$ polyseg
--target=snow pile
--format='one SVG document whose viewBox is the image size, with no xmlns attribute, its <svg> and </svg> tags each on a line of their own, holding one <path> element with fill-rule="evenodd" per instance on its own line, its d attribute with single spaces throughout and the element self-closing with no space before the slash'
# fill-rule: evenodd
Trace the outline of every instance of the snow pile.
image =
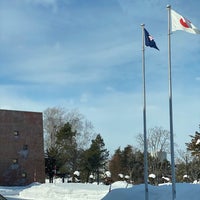
<svg viewBox="0 0 200 200">
<path fill-rule="evenodd" d="M 79 177 L 80 176 L 80 172 L 79 171 L 75 171 L 74 174 L 75 175 Z"/>
<path fill-rule="evenodd" d="M 125 188 L 114 189 L 103 198 L 102 200 L 143 200 L 145 199 L 144 184 L 140 184 L 142 185 L 136 185 L 130 188 L 125 189 Z M 200 199 L 199 195 L 200 191 L 200 185 L 198 184 L 179 183 L 177 184 L 176 185 L 176 191 L 177 195 L 176 196 L 176 200 L 190 200 L 188 199 L 194 200 L 198 200 Z M 149 199 L 163 200 L 167 200 L 172 199 L 172 186 L 168 184 L 167 185 L 155 186 L 149 185 Z"/>
<path fill-rule="evenodd" d="M 128 184 L 124 181 L 119 181 L 114 183 L 110 186 L 104 185 L 103 184 L 97 185 L 96 183 L 92 184 L 76 183 L 64 183 L 60 180 L 56 180 L 53 184 L 48 183 L 42 184 L 35 183 L 30 185 L 26 187 L 0 187 L 0 193 L 6 197 L 9 200 L 29 199 L 30 200 L 50 200 L 54 199 L 59 200 L 117 200 L 145 200 L 145 188 L 144 184 L 138 185 L 134 185 Z M 176 200 L 199 200 L 200 188 L 200 183 L 195 184 L 183 183 L 176 183 Z M 158 186 L 149 185 L 149 200 L 168 200 L 172 199 L 172 187 L 170 183 L 169 183 Z M 110 188 L 112 190 L 109 192 Z"/>
<path fill-rule="evenodd" d="M 88 200 L 99 200 L 103 198 L 108 192 L 109 190 L 109 186 L 103 185 L 92 184 L 74 183 L 58 183 L 54 184 L 46 183 L 47 184 L 43 184 L 36 186 L 31 187 L 25 190 L 21 191 L 19 196 L 22 198 L 29 199 L 50 200 L 50 199 L 63 200 L 79 200 L 77 199 L 83 200 L 87 199 Z"/>
<path fill-rule="evenodd" d="M 154 174 L 149 174 L 149 178 L 151 178 L 155 179 L 156 177 L 156 175 Z"/>
<path fill-rule="evenodd" d="M 126 188 L 134 186 L 131 184 L 129 184 L 125 181 L 116 181 L 118 182 L 113 182 L 115 183 L 111 184 L 111 190 L 118 188 Z"/>
<path fill-rule="evenodd" d="M 124 175 L 120 173 L 120 174 L 117 175 L 122 179 L 123 179 Z"/>
<path fill-rule="evenodd" d="M 10 187 L 0 186 L 0 194 L 4 196 L 15 196 L 19 194 L 22 190 L 26 189 L 26 187 Z"/>
<path fill-rule="evenodd" d="M 110 171 L 106 171 L 105 174 L 106 177 L 110 177 L 111 179 L 111 172 Z"/>
</svg>

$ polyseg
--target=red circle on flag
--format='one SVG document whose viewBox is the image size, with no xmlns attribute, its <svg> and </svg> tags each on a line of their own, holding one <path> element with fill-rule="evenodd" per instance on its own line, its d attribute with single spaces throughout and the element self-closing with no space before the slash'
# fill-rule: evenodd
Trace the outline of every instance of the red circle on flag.
<svg viewBox="0 0 200 200">
<path fill-rule="evenodd" d="M 187 19 L 181 18 L 180 21 L 181 25 L 186 28 L 190 28 L 190 23 Z"/>
</svg>

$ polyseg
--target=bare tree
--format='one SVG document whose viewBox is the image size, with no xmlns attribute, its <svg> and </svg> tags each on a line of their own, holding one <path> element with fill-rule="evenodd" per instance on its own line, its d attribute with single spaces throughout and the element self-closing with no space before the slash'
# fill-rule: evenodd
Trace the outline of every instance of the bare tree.
<svg viewBox="0 0 200 200">
<path fill-rule="evenodd" d="M 191 162 L 193 158 L 191 154 L 191 152 L 180 149 L 178 149 L 177 152 L 178 155 L 176 161 L 177 164 L 182 163 L 186 163 L 186 165 L 190 162 Z"/>
<path fill-rule="evenodd" d="M 52 108 L 47 108 L 44 112 L 43 117 L 44 115 L 44 124 L 46 148 L 55 147 L 56 141 L 56 134 L 68 121 L 72 127 L 72 131 L 76 131 L 76 138 L 77 148 L 81 149 L 85 149 L 89 147 L 90 143 L 90 142 L 95 136 L 94 132 L 94 128 L 91 122 L 86 119 L 83 114 L 82 114 L 76 109 L 69 111 L 61 107 L 54 107 Z"/>
<path fill-rule="evenodd" d="M 170 135 L 169 131 L 165 130 L 161 127 L 155 127 L 148 130 L 147 144 L 148 142 L 148 151 L 152 153 L 161 152 L 167 152 L 168 154 L 169 150 Z M 137 137 L 137 139 L 140 149 L 143 149 L 144 143 L 144 139 L 143 134 L 138 134 Z"/>
<path fill-rule="evenodd" d="M 169 175 L 169 163 L 166 159 L 166 153 L 170 152 L 169 151 L 170 134 L 169 131 L 165 130 L 160 127 L 155 127 L 148 130 L 148 142 L 147 140 L 148 147 L 148 151 L 151 155 L 149 158 L 149 172 L 152 173 L 156 174 L 156 178 L 155 182 L 156 184 L 160 182 L 163 175 Z M 141 134 L 140 133 L 137 137 L 138 143 L 143 146 L 144 142 L 143 135 Z"/>
<path fill-rule="evenodd" d="M 90 141 L 95 138 L 96 134 L 94 132 L 94 128 L 91 122 L 85 118 L 83 114 L 82 114 L 76 109 L 74 109 L 67 113 L 66 117 L 66 121 L 70 123 L 72 126 L 72 130 L 76 130 L 77 134 L 76 135 L 76 141 L 79 149 L 85 149 L 89 147 L 90 145 Z"/>
<path fill-rule="evenodd" d="M 60 107 L 54 107 L 50 108 L 47 108 L 43 113 L 43 121 L 45 136 L 45 146 L 47 149 L 51 147 L 55 147 L 56 139 L 56 132 L 64 125 L 65 121 L 66 111 L 64 108 Z"/>
<path fill-rule="evenodd" d="M 151 128 L 148 133 L 149 137 L 148 135 L 148 145 L 150 152 L 169 152 L 170 133 L 168 132 L 170 131 L 165 130 L 160 127 L 153 127 L 155 128 Z"/>
</svg>

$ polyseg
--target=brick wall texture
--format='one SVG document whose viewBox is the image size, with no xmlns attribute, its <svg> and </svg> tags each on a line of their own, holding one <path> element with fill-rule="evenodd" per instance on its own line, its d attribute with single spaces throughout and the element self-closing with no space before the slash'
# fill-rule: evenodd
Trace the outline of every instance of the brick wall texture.
<svg viewBox="0 0 200 200">
<path fill-rule="evenodd" d="M 5 186 L 16 186 L 27 185 L 33 182 L 37 182 L 44 183 L 45 181 L 44 151 L 43 134 L 43 124 L 42 113 L 36 112 L 13 111 L 9 110 L 0 110 L 0 185 Z"/>
</svg>

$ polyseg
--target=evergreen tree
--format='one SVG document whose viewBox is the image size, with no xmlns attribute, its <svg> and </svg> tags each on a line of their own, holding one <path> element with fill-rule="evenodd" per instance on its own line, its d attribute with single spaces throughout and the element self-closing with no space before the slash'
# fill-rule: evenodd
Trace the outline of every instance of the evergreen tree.
<svg viewBox="0 0 200 200">
<path fill-rule="evenodd" d="M 190 151 L 193 156 L 197 156 L 200 157 L 200 132 L 199 134 L 196 130 L 195 135 L 195 136 L 190 135 L 191 139 L 192 138 L 190 143 L 186 143 L 187 149 L 188 150 Z"/>
<path fill-rule="evenodd" d="M 89 147 L 91 139 L 93 139 L 95 136 L 94 132 L 94 128 L 91 122 L 85 118 L 86 117 L 82 114 L 76 109 L 70 110 L 66 110 L 65 108 L 61 107 L 54 107 L 50 108 L 47 108 L 43 113 L 44 134 L 45 134 L 44 140 L 45 142 L 45 149 L 48 149 L 56 146 L 56 142 L 57 138 L 56 137 L 56 133 L 59 132 L 62 127 L 68 122 L 70 124 L 73 131 L 75 130 L 76 132 L 76 136 L 75 136 L 78 150 L 79 149 L 86 149 Z"/>
<path fill-rule="evenodd" d="M 49 182 L 52 183 L 53 183 L 53 175 L 57 172 L 55 171 L 56 169 L 56 163 L 58 156 L 58 152 L 54 149 L 50 149 L 46 152 L 45 157 L 45 172 L 46 174 L 49 178 Z"/>
<path fill-rule="evenodd" d="M 57 138 L 56 142 L 56 146 L 60 154 L 60 158 L 62 161 L 62 165 L 59 170 L 62 173 L 70 173 L 74 172 L 77 168 L 77 164 L 79 156 L 79 152 L 77 148 L 76 139 L 75 141 L 76 131 L 72 131 L 72 127 L 70 123 L 67 122 L 57 133 L 56 138 Z"/>
<path fill-rule="evenodd" d="M 109 162 L 109 169 L 111 172 L 113 181 L 118 181 L 119 178 L 119 174 L 123 172 L 122 157 L 122 152 L 120 148 L 118 148 L 115 152 L 110 161 Z"/>
<path fill-rule="evenodd" d="M 191 163 L 188 163 L 188 175 L 190 176 L 191 180 L 196 180 L 200 179 L 200 173 L 199 169 L 200 163 L 200 133 L 196 131 L 194 136 L 190 135 L 191 139 L 192 138 L 190 143 L 186 143 L 187 149 L 187 150 L 191 152 L 191 154 L 193 157 L 193 159 Z"/>
<path fill-rule="evenodd" d="M 98 134 L 94 140 L 93 139 L 90 148 L 84 152 L 83 157 L 82 166 L 82 170 L 86 172 L 87 176 L 87 182 L 89 178 L 89 175 L 92 173 L 96 174 L 97 178 L 97 180 L 98 184 L 100 180 L 99 179 L 100 171 L 104 169 L 107 163 L 107 158 L 108 160 L 109 153 L 105 147 L 104 141 L 103 140 L 100 134 Z"/>
<path fill-rule="evenodd" d="M 134 181 L 135 183 L 139 183 L 143 182 L 143 154 L 139 151 L 131 146 L 132 145 L 128 145 L 123 149 L 125 150 L 120 150 L 120 148 L 117 149 L 111 159 L 109 163 L 109 169 L 112 175 L 113 182 L 119 180 L 119 174 L 128 175 L 129 175 L 131 181 Z"/>
<path fill-rule="evenodd" d="M 135 181 L 133 182 L 137 184 L 145 182 L 144 181 L 144 155 L 141 151 L 137 150 L 138 151 L 134 152 L 134 163 L 132 171 L 132 180 Z"/>
<path fill-rule="evenodd" d="M 135 158 L 133 150 L 133 147 L 129 145 L 125 147 L 123 152 L 122 153 L 122 159 L 123 171 L 126 172 L 126 175 L 130 175 L 131 178 L 132 176 L 133 170 L 135 162 Z"/>
</svg>

